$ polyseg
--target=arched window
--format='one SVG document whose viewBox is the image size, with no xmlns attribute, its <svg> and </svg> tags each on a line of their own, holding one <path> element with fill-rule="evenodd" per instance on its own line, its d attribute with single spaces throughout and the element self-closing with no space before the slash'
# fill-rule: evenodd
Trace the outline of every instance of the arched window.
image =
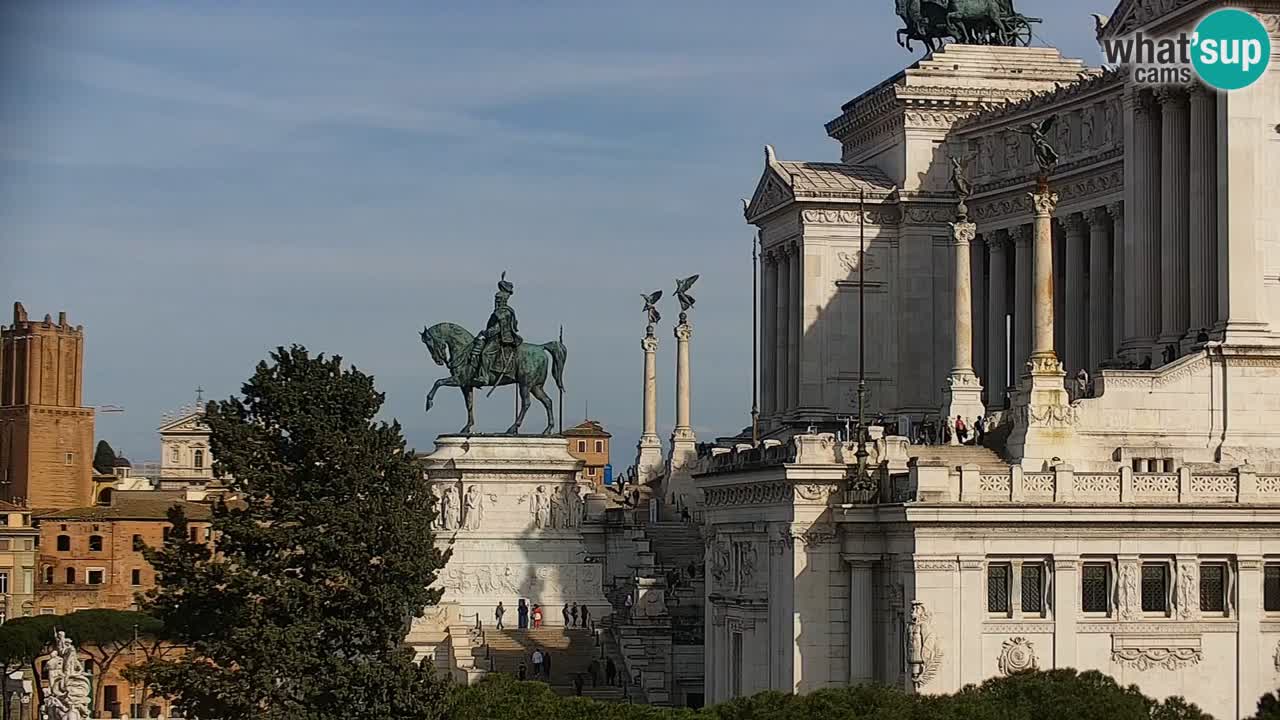
<svg viewBox="0 0 1280 720">
<path fill-rule="evenodd" d="M 70 550 L 71 538 L 67 535 L 58 535 L 56 541 L 56 549 L 61 552 L 69 552 Z"/>
<path fill-rule="evenodd" d="M 110 487 L 106 487 L 101 490 L 98 496 L 98 505 L 109 506 L 112 504 L 112 498 L 114 489 Z"/>
<path fill-rule="evenodd" d="M 89 539 L 89 548 L 90 552 L 101 552 L 103 549 L 103 538 L 99 535 L 92 535 Z"/>
<path fill-rule="evenodd" d="M 43 573 L 44 583 L 52 585 L 54 581 L 54 569 L 52 565 L 47 565 L 43 567 Z"/>
<path fill-rule="evenodd" d="M 74 568 L 66 568 L 66 584 L 75 584 L 76 580 L 76 572 Z"/>
<path fill-rule="evenodd" d="M 196 449 L 194 452 L 194 467 L 201 470 L 204 466 L 204 449 Z"/>
</svg>

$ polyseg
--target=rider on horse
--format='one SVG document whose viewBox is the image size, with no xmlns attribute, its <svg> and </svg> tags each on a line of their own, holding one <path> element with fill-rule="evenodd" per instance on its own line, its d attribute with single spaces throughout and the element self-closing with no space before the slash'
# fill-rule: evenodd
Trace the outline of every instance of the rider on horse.
<svg viewBox="0 0 1280 720">
<path fill-rule="evenodd" d="M 484 370 L 488 370 L 489 384 L 496 386 L 511 372 L 516 350 L 523 341 L 518 332 L 518 322 L 514 311 L 508 304 L 508 300 L 515 290 L 513 284 L 505 279 L 505 271 L 498 284 L 498 291 L 495 296 L 495 308 L 488 321 L 486 329 L 478 335 L 472 348 L 472 361 L 476 378 L 485 377 Z"/>
</svg>

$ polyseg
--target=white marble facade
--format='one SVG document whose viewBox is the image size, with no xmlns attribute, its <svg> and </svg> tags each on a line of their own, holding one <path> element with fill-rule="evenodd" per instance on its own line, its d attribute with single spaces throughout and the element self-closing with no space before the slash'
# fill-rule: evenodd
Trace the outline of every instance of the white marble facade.
<svg viewBox="0 0 1280 720">
<path fill-rule="evenodd" d="M 1157 430 L 1182 397 L 1138 394 L 1115 392 L 1143 369 L 1168 375 L 1174 362 L 1198 354 L 1235 381 L 1219 383 L 1201 405 L 1206 419 L 1173 444 L 1191 462 L 1280 459 L 1280 435 L 1249 429 L 1274 422 L 1280 387 L 1259 380 L 1279 370 L 1270 351 L 1280 343 L 1272 324 L 1280 310 L 1280 240 L 1270 229 L 1280 223 L 1280 206 L 1266 190 L 1280 175 L 1280 143 L 1274 120 L 1280 104 L 1280 70 L 1273 66 L 1260 83 L 1229 95 L 1196 88 L 1153 90 L 1132 84 L 1124 73 L 1089 68 L 1050 49 L 950 46 L 848 102 L 825 130 L 842 145 L 841 163 L 783 161 L 767 147 L 764 171 L 745 215 L 759 230 L 761 249 L 761 412 L 766 433 L 831 421 L 856 410 L 859 235 L 865 235 L 868 411 L 919 420 L 942 410 L 957 349 L 957 318 L 969 317 L 968 353 L 994 424 L 1019 422 L 1012 408 L 1032 346 L 1034 175 L 1029 139 L 1012 128 L 1057 115 L 1052 141 L 1063 157 L 1049 184 L 1058 198 L 1051 211 L 1053 345 L 1070 384 L 1082 369 L 1095 381 L 1093 409 L 1053 412 L 1052 425 L 1066 425 L 1085 440 L 1057 456 L 1084 466 L 1108 443 L 1112 451 L 1156 445 L 1145 428 L 1130 439 L 1092 420 L 1137 414 Z M 1215 2 L 1124 3 L 1104 32 L 1126 34 L 1140 27 L 1157 35 L 1190 26 Z M 977 236 L 969 245 L 967 298 L 957 298 L 958 251 L 949 223 L 956 218 L 947 180 L 951 156 L 962 158 L 975 191 L 968 205 Z M 1274 27 L 1280 7 L 1274 0 L 1257 0 L 1251 8 Z M 1050 459 L 1028 449 L 1026 465 L 1035 468 Z M 1259 408 L 1269 414 L 1243 416 L 1234 409 Z M 1229 427 L 1248 436 L 1224 437 Z"/>
<path fill-rule="evenodd" d="M 879 503 L 846 503 L 843 489 L 855 448 L 827 435 L 797 435 L 792 456 L 777 450 L 734 451 L 718 455 L 698 476 L 707 526 L 706 693 L 711 702 L 770 689 L 796 693 L 874 680 L 919 692 L 954 692 L 965 685 L 1028 667 L 1098 669 L 1153 696 L 1183 695 L 1217 717 L 1234 718 L 1251 713 L 1258 698 L 1280 682 L 1280 471 L 1260 474 L 1249 466 L 1172 472 L 1077 472 L 1065 464 L 1050 472 L 1030 473 L 1013 464 L 1002 471 L 906 461 L 905 445 L 878 441 L 872 460 L 885 462 Z"/>
<path fill-rule="evenodd" d="M 500 599 L 508 611 L 507 624 L 515 626 L 518 599 L 543 605 L 549 622 L 558 621 L 560 606 L 573 602 L 588 605 L 601 618 L 607 610 L 600 564 L 589 561 L 584 533 L 602 533 L 599 523 L 584 527 L 592 507 L 598 517 L 601 507 L 590 485 L 578 482 L 579 461 L 570 454 L 564 437 L 478 436 L 439 436 L 435 451 L 422 458 L 440 511 L 436 523 L 437 540 L 442 548 L 451 548 L 453 554 L 437 583 L 444 588 L 443 604 L 456 605 L 460 615 L 480 615 L 487 623 L 492 620 L 494 607 Z"/>
<path fill-rule="evenodd" d="M 1280 392 L 1280 206 L 1271 190 L 1280 178 L 1280 0 L 1232 3 L 1259 14 L 1273 33 L 1273 65 L 1260 83 L 1229 95 L 1198 88 L 1152 90 L 1132 84 L 1123 71 L 1092 69 L 1046 48 L 948 47 L 848 102 L 825 130 L 842 145 L 840 162 L 793 162 L 767 148 L 764 173 L 745 212 L 761 242 L 761 412 L 769 443 L 718 450 L 697 472 L 707 539 L 706 691 L 711 703 L 766 689 L 794 692 L 877 680 L 920 692 L 944 692 L 1027 667 L 1099 669 L 1154 696 L 1183 695 L 1221 719 L 1250 714 L 1259 696 L 1280 684 Z M 920 460 L 902 437 L 878 438 L 872 456 L 877 490 L 845 495 L 854 450 L 825 434 L 791 434 L 856 411 L 858 271 L 866 270 L 868 411 L 918 419 L 941 412 L 951 380 L 972 366 L 987 414 L 1005 460 L 979 466 Z M 1186 28 L 1223 1 L 1122 0 L 1103 33 L 1160 35 Z M 1033 204 L 1035 169 L 1028 139 L 1009 128 L 1057 115 L 1052 142 L 1063 156 L 1042 199 Z M 952 156 L 962 158 L 975 191 L 967 204 L 976 237 L 957 237 L 946 173 Z M 1080 369 L 1092 378 L 1083 394 L 1071 382 Z"/>
</svg>

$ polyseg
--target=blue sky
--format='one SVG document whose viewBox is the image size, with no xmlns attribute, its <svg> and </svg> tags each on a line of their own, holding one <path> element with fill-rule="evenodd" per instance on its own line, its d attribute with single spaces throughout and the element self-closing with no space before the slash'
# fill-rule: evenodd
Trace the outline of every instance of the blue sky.
<svg viewBox="0 0 1280 720">
<path fill-rule="evenodd" d="M 422 414 L 423 391 L 440 375 L 417 338 L 422 326 L 445 320 L 478 329 L 486 320 L 498 274 L 508 270 L 525 339 L 550 341 L 562 322 L 570 351 L 566 422 L 581 421 L 585 407 L 615 433 L 614 464 L 630 463 L 640 423 L 641 291 L 665 290 L 667 321 L 677 314 L 670 299 L 675 277 L 700 272 L 694 321 L 694 421 L 704 438 L 747 425 L 750 402 L 750 229 L 739 205 L 760 176 L 763 143 L 773 143 L 783 159 L 836 160 L 839 147 L 821 129 L 843 102 L 914 60 L 892 38 L 898 23 L 891 0 L 556 2 L 155 2 L 9 2 L 0 12 L 0 300 L 21 300 L 35 317 L 64 310 L 87 331 L 85 394 L 88 404 L 122 404 L 123 414 L 99 416 L 98 434 L 136 461 L 158 457 L 156 429 L 164 412 L 191 400 L 197 384 L 218 398 L 232 394 L 272 347 L 295 342 L 344 357 L 374 375 L 413 446 L 428 449 L 435 434 L 460 428 L 464 415 L 458 392 L 443 389 L 431 414 Z M 1089 11 L 1110 12 L 1113 2 L 1018 0 L 1019 11 L 1044 18 L 1039 42 L 1098 63 Z M 660 358 L 660 434 L 670 434 L 675 344 L 664 320 Z M 480 430 L 501 430 L 510 422 L 511 393 L 503 389 L 477 407 Z M 541 428 L 535 409 L 526 428 Z"/>
</svg>

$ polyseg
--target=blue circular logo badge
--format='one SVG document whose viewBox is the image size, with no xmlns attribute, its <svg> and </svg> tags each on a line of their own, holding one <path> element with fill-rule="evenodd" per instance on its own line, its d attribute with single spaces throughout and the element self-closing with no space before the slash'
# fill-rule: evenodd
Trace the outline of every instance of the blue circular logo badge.
<svg viewBox="0 0 1280 720">
<path fill-rule="evenodd" d="M 1193 66 L 1206 84 L 1221 90 L 1235 90 L 1247 87 L 1261 78 L 1268 66 L 1271 54 L 1271 40 L 1261 20 L 1252 14 L 1238 9 L 1220 9 L 1209 14 L 1196 27 L 1192 53 Z"/>
</svg>

